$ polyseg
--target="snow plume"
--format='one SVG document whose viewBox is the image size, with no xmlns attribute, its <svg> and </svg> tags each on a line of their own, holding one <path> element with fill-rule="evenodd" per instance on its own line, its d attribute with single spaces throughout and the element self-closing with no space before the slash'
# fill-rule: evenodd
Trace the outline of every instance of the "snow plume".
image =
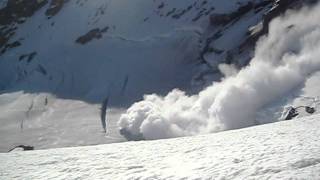
<svg viewBox="0 0 320 180">
<path fill-rule="evenodd" d="M 212 85 L 196 95 L 188 96 L 183 92 L 179 90 L 174 90 L 164 97 L 159 96 L 154 94 L 145 96 L 143 101 L 133 104 L 121 117 L 119 123 L 120 128 L 125 130 L 133 135 L 141 135 L 146 139 L 156 139 L 195 135 L 245 127 L 257 124 L 256 119 L 256 112 L 269 103 L 273 102 L 305 81 L 308 76 L 313 73 L 320 70 L 320 5 L 312 9 L 305 8 L 298 12 L 290 11 L 283 17 L 275 19 L 270 25 L 269 34 L 261 39 L 257 44 L 255 55 L 250 64 L 238 72 L 231 67 L 222 66 L 220 67 L 227 76 L 220 82 L 214 82 Z"/>
<path fill-rule="evenodd" d="M 229 77 L 234 75 L 238 73 L 238 71 L 236 67 L 234 66 L 236 65 L 230 64 L 232 65 L 226 64 L 221 64 L 217 66 L 219 67 L 218 68 L 222 74 L 226 77 Z"/>
</svg>

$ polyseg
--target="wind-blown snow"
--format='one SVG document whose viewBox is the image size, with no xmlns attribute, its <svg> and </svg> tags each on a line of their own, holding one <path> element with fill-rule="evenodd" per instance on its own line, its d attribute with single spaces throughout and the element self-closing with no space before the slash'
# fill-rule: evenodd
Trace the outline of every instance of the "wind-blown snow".
<svg viewBox="0 0 320 180">
<path fill-rule="evenodd" d="M 316 115 L 308 118 L 299 119 L 248 128 L 244 129 L 199 136 L 165 140 L 133 142 L 95 146 L 89 147 L 56 149 L 27 152 L 0 153 L 0 179 L 123 179 L 223 179 L 257 179 L 261 180 L 268 179 L 301 179 L 316 180 L 320 179 L 320 147 L 319 138 L 320 116 Z"/>
<path fill-rule="evenodd" d="M 298 12 L 290 11 L 283 17 L 278 18 L 272 21 L 268 35 L 260 40 L 257 45 L 255 55 L 248 67 L 244 68 L 235 75 L 226 78 L 221 82 L 216 82 L 201 92 L 197 95 L 189 96 L 182 91 L 175 89 L 166 96 L 162 97 L 154 94 L 145 96 L 143 101 L 133 104 L 121 117 L 119 123 L 120 128 L 125 129 L 134 135 L 142 134 L 145 139 L 155 139 L 194 135 L 221 131 L 225 130 L 241 128 L 258 124 L 256 117 L 256 112 L 260 111 L 265 106 L 291 91 L 299 85 L 303 83 L 314 73 L 320 70 L 320 25 L 318 21 L 320 18 L 320 5 L 311 9 L 305 8 Z M 230 76 L 232 68 L 226 68 L 223 68 Z"/>
</svg>

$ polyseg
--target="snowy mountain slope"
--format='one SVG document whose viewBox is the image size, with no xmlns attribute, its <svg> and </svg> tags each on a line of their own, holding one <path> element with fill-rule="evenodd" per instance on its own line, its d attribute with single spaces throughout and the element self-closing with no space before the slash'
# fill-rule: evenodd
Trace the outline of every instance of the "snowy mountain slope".
<svg viewBox="0 0 320 180">
<path fill-rule="evenodd" d="M 242 129 L 208 135 L 163 140 L 139 142 L 132 142 L 86 147 L 56 149 L 26 152 L 16 152 L 0 154 L 0 179 L 108 179 L 284 179 L 301 179 L 316 180 L 320 178 L 320 146 L 319 139 L 320 115 L 310 116 L 310 117 Z"/>
<path fill-rule="evenodd" d="M 45 12 L 49 7 L 49 2 L 24 23 L 11 25 L 18 28 L 9 42 L 18 42 L 22 45 L 8 50 L 1 56 L 0 67 L 4 67 L 1 71 L 1 85 L 5 91 L 22 90 L 32 92 L 49 92 L 68 99 L 72 98 L 100 103 L 108 91 L 111 91 L 116 100 L 110 103 L 117 105 L 128 105 L 141 98 L 144 93 L 165 93 L 176 87 L 186 89 L 190 88 L 190 82 L 193 76 L 193 72 L 199 63 L 199 45 L 200 33 L 208 28 L 209 13 L 197 21 L 191 21 L 202 11 L 206 11 L 213 7 L 215 12 L 219 13 L 231 11 L 237 7 L 236 1 L 230 1 L 222 3 L 218 1 L 203 2 L 191 0 L 185 1 L 149 1 L 141 0 L 137 2 L 126 1 L 98 0 L 93 2 L 89 1 L 73 1 L 65 2 L 61 10 L 55 15 L 48 19 Z M 76 39 L 97 28 L 106 28 L 106 32 L 102 33 L 101 37 L 83 45 L 76 43 Z M 128 87 L 126 98 L 120 99 L 119 91 L 126 76 L 129 76 Z M 36 54 L 29 60 L 23 56 L 28 57 L 32 52 Z M 183 15 L 184 8 L 188 9 Z M 161 72 L 166 68 L 166 73 Z M 163 8 L 158 6 L 163 4 Z"/>
<path fill-rule="evenodd" d="M 213 79 L 220 77 L 220 72 L 211 69 L 201 56 L 208 37 L 217 29 L 209 24 L 210 14 L 219 13 L 230 13 L 247 4 L 248 0 L 238 1 L 198 1 L 194 0 L 178 1 L 158 1 L 141 0 L 137 1 L 99 0 L 92 1 L 78 0 L 70 1 L 58 1 L 62 4 L 55 5 L 55 1 L 41 1 L 46 3 L 38 9 L 31 9 L 32 16 L 19 18 L 10 24 L 1 25 L 0 34 L 5 37 L 9 34 L 8 42 L 1 48 L 0 65 L 1 112 L 0 117 L 1 124 L 0 133 L 4 140 L 1 144 L 0 151 L 6 151 L 14 146 L 26 143 L 33 146 L 37 149 L 53 147 L 114 142 L 101 133 L 99 104 L 108 96 L 110 96 L 109 106 L 113 108 L 126 107 L 150 93 L 165 94 L 176 87 L 191 92 L 202 87 Z M 223 34 L 215 44 L 215 48 L 227 48 L 231 37 L 244 40 L 246 31 L 249 25 L 253 25 L 261 20 L 262 15 L 271 7 L 267 6 L 257 13 L 250 13 L 242 20 L 227 27 Z M 115 124 L 123 110 L 116 109 L 117 115 L 108 114 L 108 123 Z M 108 135 L 120 141 L 117 126 L 109 126 L 112 133 Z M 84 44 L 78 43 L 79 38 L 87 40 Z M 48 15 L 48 11 L 53 9 L 55 13 Z M 63 108 L 75 106 L 67 111 Z M 37 106 L 33 105 L 33 101 L 38 101 Z M 12 44 L 21 45 L 12 48 Z M 90 135 L 82 134 L 90 131 Z M 14 6 L 9 11 L 15 11 Z M 47 96 L 49 103 L 45 103 Z M 82 124 L 89 124 L 83 128 Z M 64 134 L 61 139 L 59 133 Z M 87 35 L 93 34 L 91 38 Z M 87 108 L 76 108 L 84 106 Z"/>
<path fill-rule="evenodd" d="M 318 91 L 313 91 L 319 82 L 319 77 L 313 74 L 318 69 L 308 69 L 296 74 L 303 76 L 292 81 L 279 77 L 275 84 L 263 84 L 265 88 L 255 88 L 257 82 L 273 82 L 270 77 L 278 77 L 274 71 L 269 71 L 263 76 L 258 76 L 259 68 L 252 74 L 248 73 L 245 79 L 239 80 L 238 86 L 249 87 L 237 95 L 237 86 L 233 92 L 230 84 L 221 90 L 219 102 L 213 104 L 219 87 L 212 88 L 212 81 L 224 81 L 223 73 L 227 77 L 236 75 L 242 67 L 248 65 L 251 59 L 274 53 L 282 55 L 285 63 L 288 56 L 297 54 L 298 59 L 309 53 L 315 58 L 318 45 L 310 52 L 305 48 L 285 46 L 290 37 L 283 33 L 286 28 L 293 30 L 287 35 L 295 35 L 295 27 L 287 21 L 282 27 L 283 38 L 278 36 L 280 40 L 284 39 L 282 46 L 265 47 L 259 52 L 253 51 L 258 38 L 269 30 L 268 22 L 290 8 L 297 8 L 312 0 L 275 1 L 263 0 L 232 0 L 228 1 L 210 0 L 135 0 L 96 0 L 42 1 L 30 0 L 18 1 L 27 4 L 17 5 L 9 0 L 12 6 L 4 11 L 0 10 L 0 108 L 1 136 L 0 151 L 4 152 L 16 145 L 27 144 L 39 149 L 66 146 L 87 145 L 103 143 L 120 142 L 125 139 L 119 136 L 119 128 L 126 130 L 127 134 L 150 139 L 154 139 L 194 135 L 250 126 L 262 123 L 278 121 L 283 108 L 290 105 L 299 106 L 306 104 L 318 107 Z M 309 25 L 302 22 L 296 22 L 298 35 L 303 30 L 302 38 L 292 38 L 298 42 L 290 43 L 304 45 L 298 41 L 312 33 L 303 31 L 317 28 L 317 22 L 313 21 Z M 100 104 L 108 98 L 107 115 L 108 137 L 102 132 Z M 143 99 L 144 94 L 158 94 L 149 97 L 150 102 L 142 101 L 143 107 L 132 108 L 131 104 Z M 21 6 L 26 7 L 26 17 L 11 13 Z M 289 84 L 289 87 L 277 88 L 272 92 L 268 87 L 282 87 L 281 84 Z M 273 56 L 267 56 L 261 60 L 278 59 Z M 266 97 L 261 92 L 278 96 Z M 314 67 L 318 67 L 317 60 L 313 59 Z M 215 91 L 202 90 L 209 86 Z M 302 62 L 294 67 L 305 67 Z M 11 22 L 2 22 L 3 16 Z M 260 44 L 277 44 L 278 42 L 268 42 Z M 276 65 L 265 69 L 277 69 Z M 176 88 L 184 91 L 171 91 Z M 300 116 L 308 115 L 301 111 Z M 122 120 L 117 125 L 120 115 Z M 257 91 L 251 95 L 252 89 Z M 189 94 L 195 94 L 190 99 Z M 261 100 L 255 103 L 254 99 Z M 171 95 L 165 96 L 169 91 Z"/>
</svg>

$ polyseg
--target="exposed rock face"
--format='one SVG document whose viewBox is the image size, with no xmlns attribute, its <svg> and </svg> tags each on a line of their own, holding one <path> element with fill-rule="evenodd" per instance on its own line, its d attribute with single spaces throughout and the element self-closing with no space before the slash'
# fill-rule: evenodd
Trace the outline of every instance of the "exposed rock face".
<svg viewBox="0 0 320 180">
<path fill-rule="evenodd" d="M 0 10 L 0 25 L 4 25 L 12 23 L 13 21 L 20 22 L 22 22 L 18 19 L 32 16 L 37 10 L 44 6 L 47 2 L 47 0 L 8 0 L 7 6 L 4 8 Z"/>
<path fill-rule="evenodd" d="M 11 43 L 7 42 L 9 41 L 9 38 L 4 37 L 6 36 L 2 36 L 5 38 L 3 42 L 5 44 L 0 44 L 0 48 L 3 47 L 3 48 L 0 53 L 0 55 L 4 53 L 9 49 L 21 46 L 21 42 L 19 41 L 15 41 Z"/>
<path fill-rule="evenodd" d="M 46 14 L 49 18 L 55 15 L 61 10 L 63 6 L 66 1 L 64 0 L 52 0 L 50 4 L 50 7 L 47 9 Z"/>
<path fill-rule="evenodd" d="M 15 24 L 16 23 L 20 24 L 25 22 L 26 18 L 31 16 L 48 2 L 47 0 L 8 0 L 6 7 L 2 9 L 0 9 L 0 26 L 2 25 L 1 29 L 0 30 L 0 55 L 6 52 L 8 49 L 20 46 L 21 42 L 19 41 L 9 42 L 10 38 L 14 35 L 17 28 Z"/>
<path fill-rule="evenodd" d="M 208 65 L 212 75 L 213 74 L 219 73 L 215 66 L 220 63 L 232 64 L 238 67 L 247 65 L 250 61 L 257 40 L 262 36 L 268 33 L 269 27 L 269 23 L 275 18 L 281 15 L 290 9 L 298 9 L 306 5 L 311 5 L 314 3 L 319 2 L 319 0 L 261 0 L 257 1 L 250 1 L 246 4 L 239 4 L 237 9 L 228 13 L 210 13 L 209 21 L 211 26 L 206 34 L 210 34 L 201 41 L 201 48 L 199 58 L 202 64 Z M 228 32 L 228 30 L 238 25 L 239 20 L 244 19 L 246 15 L 249 16 L 256 16 L 260 19 L 256 23 L 249 26 L 246 34 L 244 34 L 243 39 L 239 41 L 239 45 L 230 48 L 228 47 L 218 46 L 222 39 Z M 207 76 L 207 73 L 203 73 L 204 75 L 199 76 L 199 79 L 206 79 L 201 77 L 200 76 Z"/>
<path fill-rule="evenodd" d="M 86 44 L 87 43 L 94 39 L 98 39 L 102 38 L 103 33 L 106 33 L 108 31 L 109 27 L 108 26 L 102 29 L 98 28 L 96 28 L 91 30 L 87 33 L 84 35 L 79 37 L 76 41 L 76 43 L 82 44 Z"/>
<path fill-rule="evenodd" d="M 21 61 L 26 60 L 28 64 L 29 63 L 30 63 L 37 54 L 37 52 L 31 52 L 33 53 L 25 54 L 24 54 L 19 57 L 19 61 Z"/>
<path fill-rule="evenodd" d="M 27 151 L 34 150 L 34 147 L 32 146 L 20 145 L 18 146 L 17 146 L 8 151 L 9 152 L 16 150 L 14 149 L 19 149 L 20 147 L 23 151 Z"/>
<path fill-rule="evenodd" d="M 263 22 L 263 33 L 268 33 L 268 30 L 269 24 L 271 20 L 285 12 L 289 7 L 289 6 L 297 1 L 298 0 L 279 0 L 277 1 L 276 1 L 274 6 L 273 7 L 269 12 L 265 14 Z"/>
<path fill-rule="evenodd" d="M 210 21 L 212 25 L 224 25 L 228 23 L 232 20 L 232 17 L 230 15 L 226 14 L 212 14 L 210 17 Z"/>
<path fill-rule="evenodd" d="M 298 112 L 302 112 L 298 110 L 300 109 L 304 109 L 301 111 L 305 111 L 307 113 L 312 114 L 316 112 L 316 109 L 314 107 L 306 106 L 299 106 L 297 107 L 290 107 L 287 109 L 285 111 L 282 118 L 284 120 L 290 120 L 296 117 L 301 113 Z"/>
<path fill-rule="evenodd" d="M 8 42 L 8 38 L 3 34 L 0 32 L 0 48 L 1 48 Z"/>
<path fill-rule="evenodd" d="M 289 9 L 298 8 L 302 6 L 304 4 L 312 4 L 317 2 L 319 0 L 265 0 L 255 6 L 257 7 L 266 6 L 272 2 L 273 4 L 272 8 L 266 13 L 264 15 L 262 23 L 249 30 L 248 35 L 249 33 L 249 35 L 246 41 L 239 47 L 240 51 L 241 51 L 249 46 L 250 46 L 254 45 L 259 38 L 263 35 L 268 33 L 269 29 L 269 23 L 275 18 L 286 12 Z"/>
<path fill-rule="evenodd" d="M 290 108 L 288 111 L 286 117 L 285 115 L 285 120 L 290 120 L 299 115 L 299 114 L 295 108 L 291 107 Z"/>
<path fill-rule="evenodd" d="M 249 2 L 245 5 L 240 7 L 235 11 L 229 14 L 212 14 L 210 17 L 210 21 L 212 25 L 225 25 L 234 20 L 241 17 L 242 16 L 248 12 L 253 9 L 254 5 L 252 2 Z"/>
</svg>

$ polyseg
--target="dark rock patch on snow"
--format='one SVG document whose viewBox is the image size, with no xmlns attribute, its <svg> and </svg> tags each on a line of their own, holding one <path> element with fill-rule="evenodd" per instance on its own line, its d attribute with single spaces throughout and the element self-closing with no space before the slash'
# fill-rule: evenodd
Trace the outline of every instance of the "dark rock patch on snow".
<svg viewBox="0 0 320 180">
<path fill-rule="evenodd" d="M 67 1 L 63 0 L 52 0 L 50 4 L 50 7 L 47 9 L 45 14 L 49 17 L 47 18 L 51 18 L 51 17 L 56 15 L 62 8 L 64 4 Z"/>
<path fill-rule="evenodd" d="M 108 30 L 109 28 L 108 26 L 102 29 L 98 28 L 96 28 L 91 30 L 87 33 L 86 34 L 81 36 L 78 39 L 77 37 L 76 43 L 84 45 L 85 44 L 86 44 L 94 39 L 101 39 L 104 32 L 105 34 Z"/>
<path fill-rule="evenodd" d="M 241 6 L 235 11 L 228 14 L 212 14 L 210 17 L 210 21 L 212 25 L 217 25 L 217 26 L 221 25 L 225 25 L 229 23 L 234 20 L 239 18 L 254 8 L 254 4 L 252 2 L 248 2 L 246 5 L 242 6 Z"/>
<path fill-rule="evenodd" d="M 19 61 L 21 61 L 26 60 L 28 64 L 29 63 L 30 63 L 34 58 L 37 54 L 37 52 L 32 52 L 27 54 L 23 54 L 19 57 Z"/>
<path fill-rule="evenodd" d="M 34 150 L 34 147 L 32 146 L 21 145 L 17 146 L 9 150 L 8 152 L 15 151 L 13 150 L 20 149 L 21 147 L 22 151 L 29 151 Z"/>
<path fill-rule="evenodd" d="M 32 16 L 37 10 L 44 6 L 47 2 L 47 0 L 8 0 L 7 6 L 4 8 L 0 10 L 0 25 L 4 25 L 9 24 L 13 22 L 24 22 L 23 18 Z"/>
</svg>

